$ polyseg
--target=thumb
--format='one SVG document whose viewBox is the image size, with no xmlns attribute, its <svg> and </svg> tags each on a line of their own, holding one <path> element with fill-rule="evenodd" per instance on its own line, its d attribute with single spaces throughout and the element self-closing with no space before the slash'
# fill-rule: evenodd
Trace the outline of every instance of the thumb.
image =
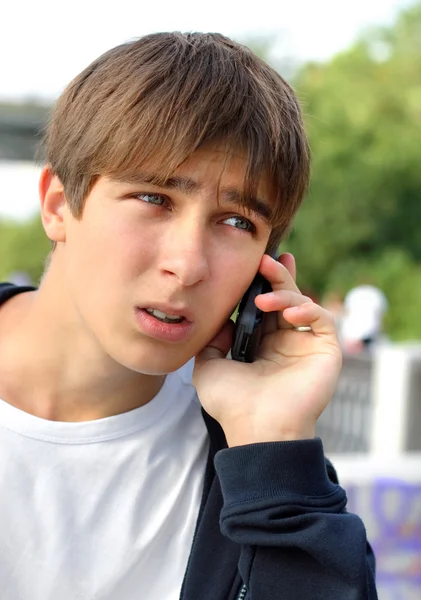
<svg viewBox="0 0 421 600">
<path fill-rule="evenodd" d="M 231 346 L 233 334 L 234 325 L 232 321 L 228 320 L 214 338 L 208 342 L 208 343 L 198 354 L 195 359 L 196 367 L 210 360 L 225 358 L 229 351 Z"/>
</svg>

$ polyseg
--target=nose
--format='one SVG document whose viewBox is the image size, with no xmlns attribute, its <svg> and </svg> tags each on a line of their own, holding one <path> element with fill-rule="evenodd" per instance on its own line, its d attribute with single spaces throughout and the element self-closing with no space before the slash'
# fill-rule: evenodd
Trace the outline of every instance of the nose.
<svg viewBox="0 0 421 600">
<path fill-rule="evenodd" d="M 198 218 L 190 218 L 183 221 L 177 219 L 173 221 L 172 225 L 168 228 L 166 233 L 159 265 L 161 271 L 170 276 L 176 277 L 181 285 L 186 286 L 192 286 L 207 279 L 210 273 L 208 256 L 209 246 L 205 224 L 201 224 Z"/>
</svg>

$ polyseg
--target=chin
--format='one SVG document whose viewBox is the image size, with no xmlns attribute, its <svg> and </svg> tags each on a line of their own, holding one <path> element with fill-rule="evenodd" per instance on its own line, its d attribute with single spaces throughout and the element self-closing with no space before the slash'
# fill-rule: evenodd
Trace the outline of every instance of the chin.
<svg viewBox="0 0 421 600">
<path fill-rule="evenodd" d="M 117 361 L 122 365 L 133 372 L 150 376 L 161 376 L 166 375 L 179 369 L 191 359 L 192 357 L 179 352 L 177 356 L 165 356 L 164 352 L 158 352 L 151 355 L 140 357 L 125 357 L 125 359 Z"/>
</svg>

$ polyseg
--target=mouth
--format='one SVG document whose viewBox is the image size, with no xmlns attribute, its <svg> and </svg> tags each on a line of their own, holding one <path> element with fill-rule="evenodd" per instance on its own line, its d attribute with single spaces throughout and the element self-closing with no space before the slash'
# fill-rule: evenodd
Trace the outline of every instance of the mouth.
<svg viewBox="0 0 421 600">
<path fill-rule="evenodd" d="M 185 341 L 191 336 L 195 326 L 191 317 L 184 307 L 164 305 L 162 303 L 159 307 L 153 306 L 136 307 L 135 312 L 137 322 L 143 332 L 151 337 L 168 342 L 180 343 Z"/>
<path fill-rule="evenodd" d="M 160 321 L 164 323 L 172 324 L 181 323 L 187 319 L 183 315 L 179 315 L 169 314 L 165 312 L 155 308 L 145 308 L 144 310 L 150 315 Z"/>
</svg>

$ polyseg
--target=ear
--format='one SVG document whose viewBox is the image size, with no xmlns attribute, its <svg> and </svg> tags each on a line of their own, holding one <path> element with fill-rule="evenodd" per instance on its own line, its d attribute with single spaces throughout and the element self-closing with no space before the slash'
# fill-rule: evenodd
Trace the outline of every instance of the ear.
<svg viewBox="0 0 421 600">
<path fill-rule="evenodd" d="M 54 242 L 66 242 L 65 227 L 65 222 L 64 215 L 66 206 L 66 202 L 63 185 L 58 177 L 52 172 L 51 168 L 48 164 L 42 170 L 39 183 L 39 191 L 41 207 L 41 217 L 44 228 L 48 238 Z"/>
</svg>

